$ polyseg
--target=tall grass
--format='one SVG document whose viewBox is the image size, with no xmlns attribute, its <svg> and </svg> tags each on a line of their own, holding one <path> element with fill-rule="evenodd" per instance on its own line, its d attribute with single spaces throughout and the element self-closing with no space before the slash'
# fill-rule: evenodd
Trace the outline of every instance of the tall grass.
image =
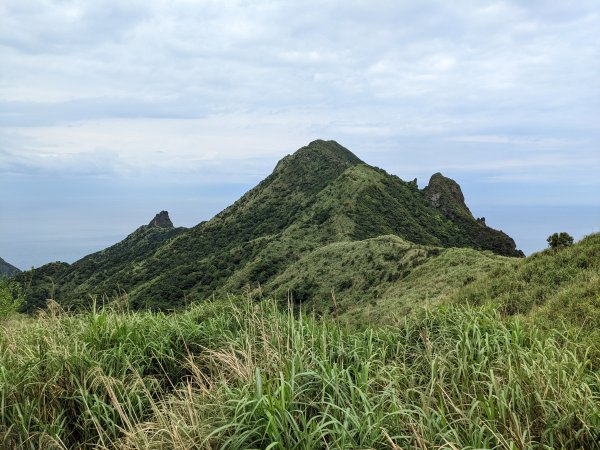
<svg viewBox="0 0 600 450">
<path fill-rule="evenodd" d="M 274 302 L 237 298 L 191 306 L 186 312 L 171 315 L 143 312 L 94 311 L 76 316 L 50 314 L 34 320 L 14 320 L 0 325 L 0 445 L 9 448 L 140 448 L 187 449 L 191 448 L 284 449 L 344 448 L 600 448 L 600 365 L 570 331 L 541 331 L 516 319 L 502 320 L 493 309 L 453 306 L 427 311 L 386 328 L 356 331 L 335 323 L 280 310 Z"/>
</svg>

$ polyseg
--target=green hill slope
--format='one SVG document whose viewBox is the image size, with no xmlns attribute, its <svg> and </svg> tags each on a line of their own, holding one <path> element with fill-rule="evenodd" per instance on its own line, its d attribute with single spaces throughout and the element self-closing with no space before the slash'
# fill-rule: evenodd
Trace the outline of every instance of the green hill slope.
<svg viewBox="0 0 600 450">
<path fill-rule="evenodd" d="M 48 298 L 56 299 L 70 306 L 89 302 L 91 297 L 97 295 L 112 295 L 118 292 L 127 292 L 136 282 L 136 265 L 152 255 L 160 245 L 183 231 L 183 228 L 174 228 L 167 212 L 162 210 L 148 225 L 140 227 L 120 242 L 104 250 L 91 254 L 72 264 L 56 262 L 45 265 L 38 269 L 20 273 L 15 279 L 26 287 L 27 301 L 22 310 L 29 312 L 45 306 Z"/>
<path fill-rule="evenodd" d="M 360 241 L 335 243 L 319 248 L 303 257 L 263 288 L 264 294 L 284 298 L 290 296 L 297 302 L 302 302 L 304 309 L 322 314 L 331 314 L 346 321 L 357 324 L 373 323 L 378 324 L 391 323 L 417 309 L 444 302 L 458 290 L 486 276 L 490 271 L 514 264 L 519 259 L 500 256 L 488 251 L 479 251 L 468 248 L 444 248 L 414 244 L 393 235 L 389 235 Z"/>
<path fill-rule="evenodd" d="M 269 285 L 300 259 L 320 248 L 334 243 L 360 241 L 386 235 L 393 235 L 416 244 L 446 247 L 467 247 L 490 250 L 502 255 L 521 256 L 512 239 L 473 218 L 465 204 L 458 184 L 437 174 L 433 177 L 429 187 L 421 191 L 414 182 L 406 182 L 380 169 L 369 166 L 335 141 L 314 141 L 278 163 L 271 175 L 215 217 L 188 230 L 153 235 L 148 246 L 145 237 L 136 235 L 111 248 L 107 254 L 95 254 L 70 266 L 56 282 L 59 286 L 57 299 L 70 304 L 81 302 L 88 293 L 127 291 L 135 307 L 173 308 L 192 300 L 201 300 L 215 293 L 236 291 L 249 284 Z"/>
<path fill-rule="evenodd" d="M 134 299 L 155 305 L 161 303 L 175 304 L 180 301 L 172 294 L 182 289 L 187 298 L 204 298 L 214 293 L 235 292 L 249 284 L 267 285 L 299 259 L 323 246 L 338 242 L 346 242 L 393 234 L 415 243 L 445 246 L 469 246 L 494 250 L 514 256 L 522 255 L 509 237 L 472 219 L 469 228 L 462 228 L 441 212 L 414 183 L 406 182 L 348 156 L 349 152 L 333 142 L 316 141 L 280 162 L 271 176 L 233 205 L 210 221 L 199 225 L 161 248 L 153 258 L 168 260 L 169 270 L 141 285 L 132 293 Z M 339 151 L 342 157 L 333 158 Z"/>
<path fill-rule="evenodd" d="M 549 249 L 532 255 L 527 258 L 513 261 L 510 265 L 501 266 L 490 272 L 483 278 L 457 291 L 450 300 L 461 303 L 467 302 L 476 305 L 492 302 L 501 312 L 507 315 L 520 314 L 541 317 L 554 321 L 564 320 L 584 327 L 597 332 L 600 321 L 600 232 L 588 236 L 572 246 L 557 251 Z"/>
<path fill-rule="evenodd" d="M 442 304 L 454 304 L 492 307 L 505 316 L 521 315 L 546 325 L 564 323 L 586 330 L 585 335 L 591 340 L 600 337 L 600 233 L 586 237 L 572 246 L 556 251 L 550 249 L 524 258 L 511 258 L 467 248 L 444 248 L 412 244 L 391 235 L 362 241 L 337 243 L 318 249 L 302 258 L 263 288 L 267 294 L 275 293 L 279 298 L 289 295 L 302 302 L 305 310 L 332 315 L 352 324 L 393 324 L 403 317 L 424 307 Z"/>
</svg>

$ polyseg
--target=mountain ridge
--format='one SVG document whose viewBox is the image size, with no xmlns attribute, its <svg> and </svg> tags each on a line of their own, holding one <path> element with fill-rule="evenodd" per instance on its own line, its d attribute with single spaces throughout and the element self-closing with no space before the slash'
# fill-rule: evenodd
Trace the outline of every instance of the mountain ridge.
<svg viewBox="0 0 600 450">
<path fill-rule="evenodd" d="M 170 309 L 194 299 L 204 299 L 215 293 L 235 291 L 252 284 L 268 285 L 298 260 L 321 247 L 338 242 L 360 241 L 386 235 L 393 235 L 417 245 L 444 247 L 470 247 L 509 256 L 522 256 L 511 238 L 473 218 L 466 205 L 459 184 L 436 173 L 427 187 L 420 191 L 414 181 L 408 182 L 364 162 L 349 150 L 334 141 L 316 140 L 280 160 L 270 175 L 213 218 L 188 229 L 176 229 L 164 211 L 119 243 L 70 265 L 55 281 L 60 300 L 68 304 L 85 304 L 84 296 L 90 291 L 112 295 L 127 292 L 134 307 Z M 34 304 L 40 308 L 42 296 L 38 295 Z"/>
</svg>

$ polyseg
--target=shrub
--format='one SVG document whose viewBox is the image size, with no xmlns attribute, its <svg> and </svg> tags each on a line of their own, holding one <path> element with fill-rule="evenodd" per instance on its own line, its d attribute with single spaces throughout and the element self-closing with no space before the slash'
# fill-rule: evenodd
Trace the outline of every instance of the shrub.
<svg viewBox="0 0 600 450">
<path fill-rule="evenodd" d="M 572 236 L 565 232 L 561 232 L 559 233 L 555 233 L 549 236 L 547 240 L 549 247 L 555 250 L 565 247 L 573 245 L 574 239 Z"/>
<path fill-rule="evenodd" d="M 13 281 L 5 279 L 0 279 L 0 320 L 4 319 L 16 313 L 19 308 L 23 304 L 24 298 L 22 287 L 17 283 Z"/>
</svg>

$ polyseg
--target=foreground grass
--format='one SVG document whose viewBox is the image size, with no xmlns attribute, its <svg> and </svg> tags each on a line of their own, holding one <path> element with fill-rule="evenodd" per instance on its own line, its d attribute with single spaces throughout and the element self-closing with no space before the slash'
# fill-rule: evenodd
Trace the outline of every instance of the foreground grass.
<svg viewBox="0 0 600 450">
<path fill-rule="evenodd" d="M 515 319 L 503 320 L 492 309 L 454 306 L 425 311 L 385 329 L 349 330 L 338 324 L 282 311 L 274 302 L 256 303 L 246 298 L 232 298 L 227 301 L 206 303 L 172 315 L 147 312 L 96 311 L 74 316 L 50 312 L 40 318 L 11 320 L 0 325 L 0 448 L 159 448 L 168 449 L 211 448 L 273 448 L 277 449 L 356 448 L 600 448 L 600 373 L 595 349 L 583 347 L 569 331 L 544 331 Z"/>
</svg>

